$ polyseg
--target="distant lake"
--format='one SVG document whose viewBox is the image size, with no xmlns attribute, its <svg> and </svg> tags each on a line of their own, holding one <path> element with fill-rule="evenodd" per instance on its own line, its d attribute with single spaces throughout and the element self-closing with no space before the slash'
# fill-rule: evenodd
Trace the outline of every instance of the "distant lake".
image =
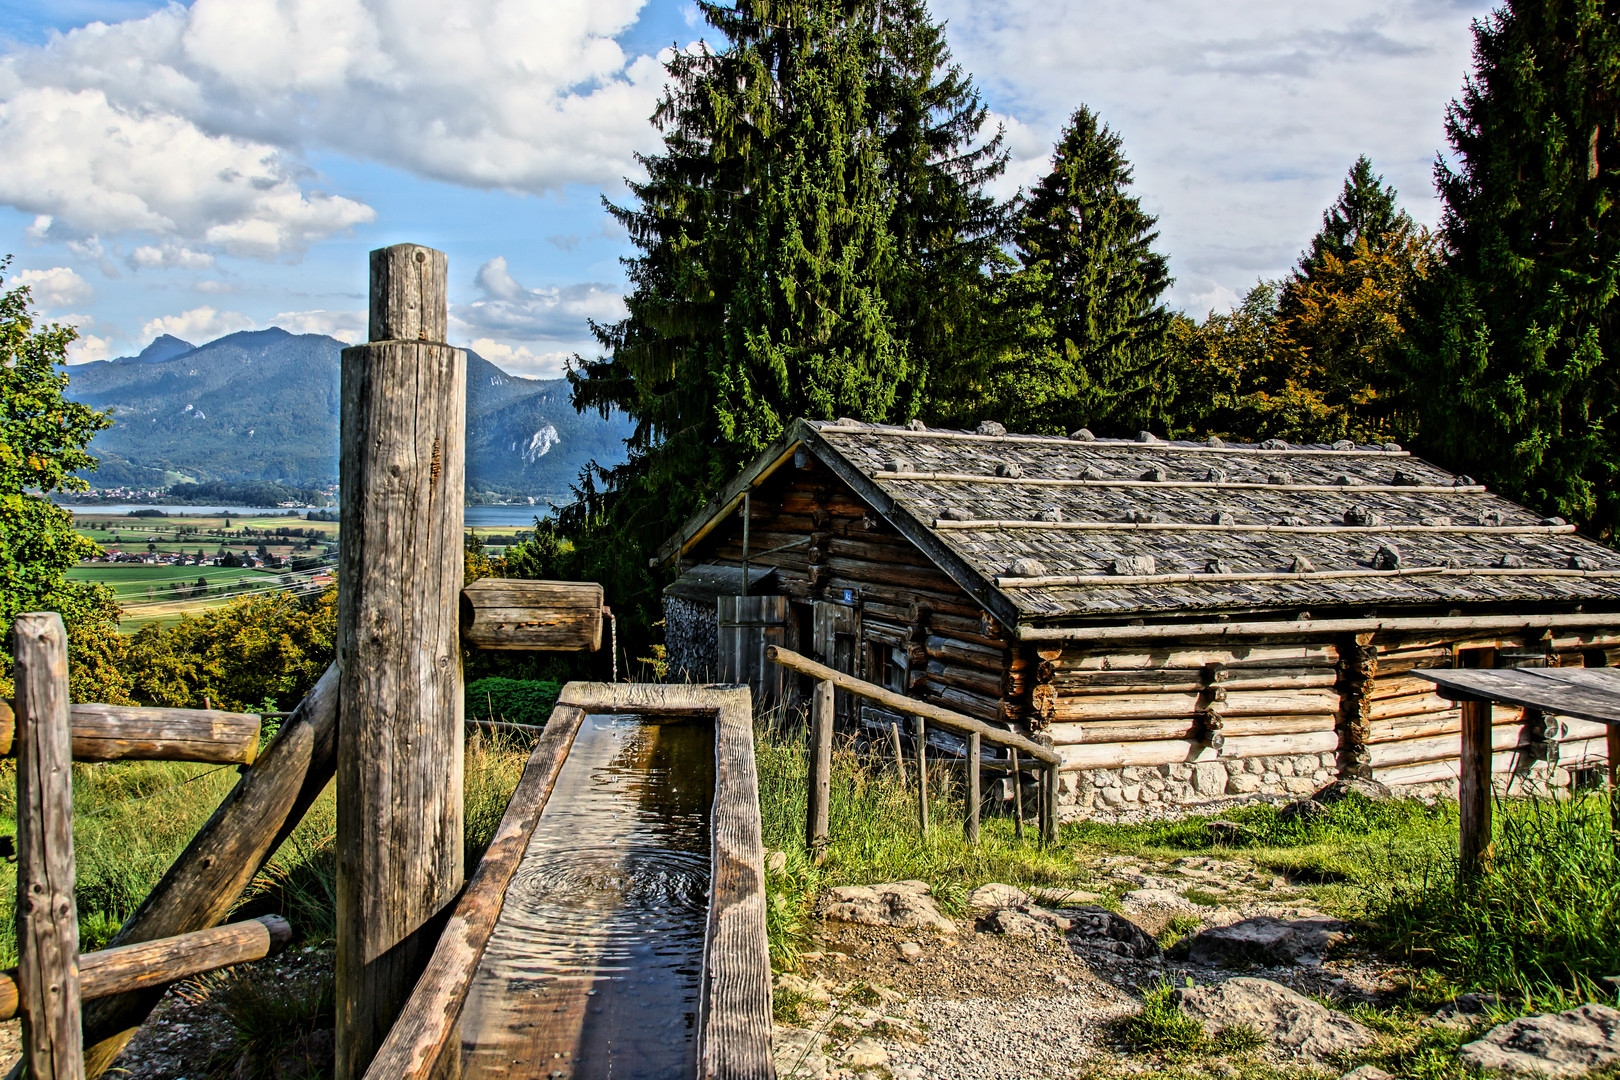
<svg viewBox="0 0 1620 1080">
<path fill-rule="evenodd" d="M 81 517 L 107 518 L 124 516 L 134 510 L 157 510 L 168 516 L 224 516 L 248 518 L 259 516 L 302 516 L 309 508 L 262 508 L 207 506 L 168 506 L 152 504 L 117 504 L 102 506 L 69 505 L 64 507 Z M 465 508 L 465 525 L 471 527 L 503 527 L 532 530 L 536 516 L 547 516 L 551 509 L 548 505 L 538 504 L 533 506 L 469 506 Z"/>
<path fill-rule="evenodd" d="M 538 504 L 530 506 L 498 506 L 486 505 L 465 507 L 464 524 L 469 527 L 508 527 L 532 530 L 536 517 L 550 516 L 552 509 L 549 505 Z"/>
<path fill-rule="evenodd" d="M 315 507 L 297 507 L 277 508 L 269 507 L 175 506 L 152 504 L 115 504 L 96 506 L 77 504 L 57 504 L 79 516 L 94 517 L 122 516 L 138 510 L 157 510 L 168 516 L 220 516 L 243 517 L 268 516 L 301 516 Z"/>
</svg>

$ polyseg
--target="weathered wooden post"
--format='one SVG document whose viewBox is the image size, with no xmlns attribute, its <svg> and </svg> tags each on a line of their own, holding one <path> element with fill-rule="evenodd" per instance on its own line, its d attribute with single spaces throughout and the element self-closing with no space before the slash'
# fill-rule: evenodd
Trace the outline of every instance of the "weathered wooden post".
<svg viewBox="0 0 1620 1080">
<path fill-rule="evenodd" d="M 809 773 L 807 785 L 807 845 L 814 861 L 818 863 L 825 858 L 830 832 L 830 781 L 834 696 L 834 686 L 826 680 L 818 680 L 815 684 L 812 699 L 809 756 Z"/>
<path fill-rule="evenodd" d="M 920 831 L 925 835 L 929 830 L 928 805 L 928 780 L 926 754 L 926 722 L 922 716 L 918 715 L 913 717 L 916 743 L 916 754 L 918 781 L 918 808 Z"/>
<path fill-rule="evenodd" d="M 444 343 L 447 328 L 446 255 L 408 243 L 371 252 L 369 343 L 342 351 L 338 651 L 340 708 L 337 765 L 337 1078 L 355 1080 L 363 1074 L 432 952 L 438 916 L 455 897 L 463 879 L 463 815 L 462 688 L 458 620 L 462 582 L 466 355 Z"/>
<path fill-rule="evenodd" d="M 979 840 L 980 831 L 981 773 L 980 758 L 982 746 L 982 736 L 976 731 L 968 734 L 967 763 L 967 809 L 968 815 L 965 829 L 967 841 L 976 844 Z"/>
<path fill-rule="evenodd" d="M 37 1080 L 81 1080 L 84 1076 L 72 820 L 70 706 L 65 627 L 57 613 L 19 614 L 13 628 L 17 717 L 17 876 L 16 935 L 18 954 L 17 980 L 22 1016 L 22 1051 L 27 1075 Z"/>
<path fill-rule="evenodd" d="M 1460 865 L 1464 878 L 1477 874 L 1489 859 L 1492 834 L 1492 747 L 1491 724 L 1493 707 L 1491 701 L 1465 698 L 1460 702 L 1461 735 L 1459 799 L 1460 807 Z"/>
</svg>

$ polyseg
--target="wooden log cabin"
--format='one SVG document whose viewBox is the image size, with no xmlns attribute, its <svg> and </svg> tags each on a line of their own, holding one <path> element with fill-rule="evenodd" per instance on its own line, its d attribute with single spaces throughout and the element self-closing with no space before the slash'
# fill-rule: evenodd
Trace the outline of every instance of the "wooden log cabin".
<svg viewBox="0 0 1620 1080">
<path fill-rule="evenodd" d="M 1064 760 L 1061 800 L 1087 810 L 1260 793 L 1303 794 L 1336 777 L 1369 777 L 1400 787 L 1455 784 L 1459 749 L 1459 710 L 1409 671 L 1432 666 L 1606 665 L 1620 659 L 1620 553 L 1392 445 L 1170 442 L 1143 432 L 1133 440 L 1011 435 L 991 422 L 972 432 L 838 422 L 798 422 L 661 548 L 657 559 L 678 570 L 665 602 L 672 677 L 760 676 L 755 661 L 767 643 L 783 643 L 843 672 L 1054 743 Z M 1607 761 L 1602 726 L 1498 708 L 1493 725 L 1494 768 L 1499 788 L 1563 785 Z M 859 723 L 855 702 L 843 702 L 841 723 Z M 724 594 L 747 580 L 748 599 Z"/>
</svg>

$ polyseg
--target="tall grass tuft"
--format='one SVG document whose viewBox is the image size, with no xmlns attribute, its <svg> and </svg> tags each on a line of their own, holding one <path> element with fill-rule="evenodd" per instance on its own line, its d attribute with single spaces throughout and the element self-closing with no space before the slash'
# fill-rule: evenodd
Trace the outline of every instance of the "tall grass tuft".
<svg viewBox="0 0 1620 1080">
<path fill-rule="evenodd" d="M 143 900 L 240 778 L 236 768 L 183 763 L 137 762 L 74 764 L 74 835 L 81 950 L 102 949 Z M 335 935 L 335 795 L 330 785 L 254 880 L 234 916 L 244 917 L 273 912 L 287 917 L 300 937 L 319 942 Z M 526 742 L 475 734 L 467 740 L 465 764 L 466 866 L 470 872 L 492 837 L 528 755 Z M 15 763 L 0 761 L 0 833 L 15 831 Z M 14 921 L 0 918 L 0 967 L 16 963 Z M 15 873 L 0 874 L 0 910 L 15 907 Z"/>
<path fill-rule="evenodd" d="M 1461 879 L 1454 847 L 1445 859 L 1430 859 L 1409 868 L 1377 899 L 1376 920 L 1384 943 L 1407 953 L 1413 962 L 1438 967 L 1462 983 L 1478 988 L 1557 1003 L 1611 998 L 1597 980 L 1620 969 L 1620 864 L 1607 796 L 1586 792 L 1565 800 L 1516 800 L 1496 804 L 1493 856 L 1486 871 L 1472 879 Z"/>
<path fill-rule="evenodd" d="M 866 752 L 858 742 L 846 738 L 835 743 L 830 786 L 830 842 L 823 864 L 815 866 L 805 845 L 807 736 L 803 726 L 772 717 L 756 726 L 756 756 L 765 844 L 787 854 L 786 868 L 768 877 L 767 925 L 774 964 L 792 968 L 817 894 L 828 886 L 900 880 L 928 881 L 935 899 L 948 914 L 961 915 L 968 889 L 992 880 L 1029 886 L 1067 883 L 1077 868 L 1072 851 L 1063 847 L 1042 848 L 1033 822 L 1026 828 L 1024 841 L 1015 841 L 1010 817 L 987 815 L 983 821 L 977 847 L 965 841 L 960 766 L 953 771 L 936 761 L 930 763 L 930 830 L 923 836 L 918 825 L 915 764 L 908 759 L 905 783 L 888 758 Z"/>
</svg>

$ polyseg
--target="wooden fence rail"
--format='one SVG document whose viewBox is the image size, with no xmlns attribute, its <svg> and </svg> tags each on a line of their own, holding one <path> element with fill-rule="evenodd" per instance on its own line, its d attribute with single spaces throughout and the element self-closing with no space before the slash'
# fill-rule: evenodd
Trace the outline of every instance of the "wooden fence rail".
<svg viewBox="0 0 1620 1080">
<path fill-rule="evenodd" d="M 1063 759 L 1051 748 L 1015 733 L 895 692 L 823 665 L 783 647 L 771 646 L 766 649 L 767 659 L 785 668 L 814 678 L 818 682 L 812 698 L 810 772 L 807 788 L 807 847 L 818 861 L 824 854 L 828 843 L 832 723 L 832 688 L 837 688 L 914 718 L 919 799 L 918 812 L 921 829 L 928 829 L 926 729 L 928 722 L 967 737 L 969 746 L 966 764 L 969 795 L 965 830 L 970 841 L 979 839 L 979 799 L 982 743 L 986 741 L 1007 749 L 1018 807 L 1015 820 L 1022 830 L 1022 798 L 1016 779 L 1024 764 L 1020 757 L 1033 759 L 1028 765 L 1040 772 L 1038 814 L 1043 842 L 1052 843 L 1057 839 L 1058 770 Z"/>
<path fill-rule="evenodd" d="M 104 704 L 77 704 L 70 707 L 71 755 L 77 761 L 151 760 L 227 764 L 253 764 L 258 753 L 262 721 L 260 715 L 208 710 L 120 706 Z M 0 698 L 0 757 L 16 755 L 16 723 L 13 703 Z"/>
<path fill-rule="evenodd" d="M 265 958 L 281 950 L 292 940 L 292 926 L 278 915 L 267 916 L 159 940 L 78 955 L 80 995 L 84 1002 L 166 984 L 232 965 Z M 13 1019 L 22 1010 L 16 968 L 0 972 L 0 1020 Z"/>
</svg>

